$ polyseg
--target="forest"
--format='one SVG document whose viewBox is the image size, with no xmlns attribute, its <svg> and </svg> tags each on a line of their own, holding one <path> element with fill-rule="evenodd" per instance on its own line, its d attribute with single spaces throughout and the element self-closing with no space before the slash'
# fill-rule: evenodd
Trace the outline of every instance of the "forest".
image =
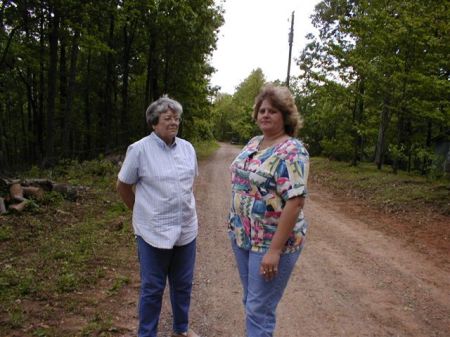
<svg viewBox="0 0 450 337">
<path fill-rule="evenodd" d="M 373 162 L 380 170 L 385 164 L 390 165 L 395 173 L 400 169 L 433 177 L 442 176 L 445 170 L 450 171 L 449 143 L 450 129 L 449 107 L 450 89 L 450 10 L 448 1 L 353 1 L 331 0 L 319 2 L 311 19 L 318 33 L 308 35 L 309 43 L 296 58 L 296 64 L 301 70 L 301 75 L 291 81 L 290 89 L 294 92 L 304 126 L 298 136 L 307 144 L 310 154 L 323 156 L 357 165 L 360 161 Z M 215 135 L 219 138 L 235 137 L 241 141 L 247 139 L 257 131 L 251 122 L 250 113 L 254 96 L 265 80 L 261 69 L 255 69 L 238 87 L 235 94 L 219 96 L 214 107 Z"/>
<path fill-rule="evenodd" d="M 221 93 L 219 88 L 210 86 L 210 77 L 214 70 L 210 62 L 223 21 L 223 8 L 212 0 L 31 1 L 2 1 L 0 7 L 0 172 L 37 165 L 48 167 L 64 159 L 82 160 L 124 149 L 130 143 L 148 132 L 143 116 L 148 103 L 166 93 L 183 103 L 184 110 L 181 136 L 195 143 L 210 140 L 244 142 L 258 132 L 250 118 L 254 97 L 266 80 L 261 69 L 255 68 L 231 95 Z M 394 172 L 403 170 L 433 177 L 443 175 L 449 168 L 450 120 L 449 116 L 450 78 L 450 11 L 448 1 L 387 1 L 325 0 L 318 3 L 311 19 L 317 31 L 308 34 L 308 45 L 295 57 L 295 65 L 302 73 L 289 81 L 305 126 L 298 133 L 313 156 L 324 156 L 356 165 L 360 162 L 373 162 L 379 169 L 390 164 Z"/>
<path fill-rule="evenodd" d="M 49 167 L 64 159 L 87 159 L 122 149 L 148 132 L 144 117 L 145 110 L 150 102 L 166 93 L 181 102 L 184 108 L 182 136 L 191 140 L 213 136 L 208 132 L 210 108 L 210 98 L 214 92 L 207 82 L 213 70 L 208 61 L 217 39 L 217 32 L 223 21 L 222 10 L 211 0 L 154 0 L 32 1 L 1 1 L 0 10 L 1 31 L 0 40 L 0 171 L 34 165 Z"/>
</svg>

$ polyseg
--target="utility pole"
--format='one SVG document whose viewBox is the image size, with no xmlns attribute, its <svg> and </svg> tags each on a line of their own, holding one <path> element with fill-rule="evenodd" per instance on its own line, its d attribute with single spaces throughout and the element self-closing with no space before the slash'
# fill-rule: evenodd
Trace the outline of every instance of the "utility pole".
<svg viewBox="0 0 450 337">
<path fill-rule="evenodd" d="M 289 34 L 288 43 L 289 41 L 289 54 L 288 63 L 287 76 L 286 83 L 287 87 L 289 87 L 290 77 L 291 57 L 292 51 L 293 38 L 294 32 L 294 15 L 295 11 L 292 12 L 291 21 L 291 26 Z"/>
</svg>

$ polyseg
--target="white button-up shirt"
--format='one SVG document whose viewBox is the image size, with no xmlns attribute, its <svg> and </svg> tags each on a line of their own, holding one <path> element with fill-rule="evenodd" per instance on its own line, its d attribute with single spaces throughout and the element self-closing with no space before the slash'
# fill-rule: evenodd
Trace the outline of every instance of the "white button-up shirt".
<svg viewBox="0 0 450 337">
<path fill-rule="evenodd" d="M 196 238 L 198 231 L 198 225 L 193 188 L 194 179 L 198 174 L 196 154 L 192 145 L 184 139 L 176 138 L 173 144 L 169 146 L 154 133 L 153 133 L 129 146 L 125 159 L 118 176 L 119 180 L 127 184 L 136 184 L 135 201 L 133 211 L 133 223 L 134 233 L 142 238 L 153 247 L 165 249 L 170 249 L 174 246 L 186 245 Z"/>
</svg>

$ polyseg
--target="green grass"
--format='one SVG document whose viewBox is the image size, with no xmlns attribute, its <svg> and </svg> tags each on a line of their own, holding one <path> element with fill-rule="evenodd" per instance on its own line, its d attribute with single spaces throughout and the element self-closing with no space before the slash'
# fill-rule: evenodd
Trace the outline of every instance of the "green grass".
<svg viewBox="0 0 450 337">
<path fill-rule="evenodd" d="M 425 207 L 434 209 L 437 212 L 444 215 L 450 215 L 450 183 L 449 179 L 443 178 L 435 180 L 430 180 L 426 178 L 415 174 L 404 172 L 393 174 L 390 167 L 386 167 L 379 171 L 374 164 L 368 163 L 361 163 L 357 166 L 350 166 L 348 163 L 333 161 L 323 158 L 315 157 L 311 159 L 311 170 L 312 178 L 326 188 L 328 187 L 335 192 L 365 200 L 376 207 L 390 211 L 408 210 Z"/>
<path fill-rule="evenodd" d="M 82 163 L 66 162 L 50 171 L 39 171 L 36 167 L 22 175 L 27 178 L 34 177 L 50 179 L 54 181 L 83 187 L 79 198 L 76 202 L 65 200 L 60 194 L 53 192 L 46 192 L 43 200 L 38 202 L 39 208 L 31 208 L 21 213 L 5 215 L 1 217 L 0 236 L 0 319 L 0 335 L 11 335 L 14 331 L 25 328 L 33 322 L 38 323 L 53 319 L 46 310 L 33 310 L 33 308 L 42 308 L 47 302 L 59 308 L 57 315 L 62 318 L 71 314 L 74 308 L 85 308 L 88 299 L 78 294 L 97 288 L 101 284 L 106 289 L 98 289 L 97 294 L 104 290 L 105 296 L 114 296 L 130 282 L 130 263 L 135 262 L 135 245 L 130 222 L 130 213 L 119 199 L 114 188 L 118 169 L 104 159 Z M 111 329 L 111 324 L 106 312 L 99 312 L 97 319 L 91 320 L 86 327 L 79 326 L 78 335 L 111 335 L 100 331 Z M 34 336 L 52 336 L 71 335 L 63 331 L 64 327 L 39 327 L 28 333 Z"/>
<path fill-rule="evenodd" d="M 95 335 L 96 336 L 103 336 L 103 337 L 116 335 L 117 329 L 113 327 L 111 316 L 111 314 L 96 313 L 90 321 L 86 327 L 84 327 L 80 335 L 88 337 Z"/>
<path fill-rule="evenodd" d="M 197 155 L 197 157 L 199 160 L 207 158 L 209 156 L 220 147 L 216 140 L 212 140 L 210 141 L 194 142 L 192 143 L 196 151 Z"/>
</svg>

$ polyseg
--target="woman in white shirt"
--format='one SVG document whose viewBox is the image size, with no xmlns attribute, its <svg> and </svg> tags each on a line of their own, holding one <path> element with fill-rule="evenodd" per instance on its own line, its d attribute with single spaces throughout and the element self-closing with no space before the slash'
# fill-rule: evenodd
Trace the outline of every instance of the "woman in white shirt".
<svg viewBox="0 0 450 337">
<path fill-rule="evenodd" d="M 129 209 L 133 210 L 133 227 L 137 241 L 141 280 L 141 287 L 139 305 L 139 320 L 138 337 L 156 337 L 163 295 L 167 278 L 169 281 L 170 293 L 173 315 L 173 337 L 199 337 L 189 327 L 189 311 L 196 250 L 196 241 L 198 226 L 193 189 L 194 180 L 198 173 L 195 149 L 189 142 L 177 137 L 182 111 L 181 103 L 167 97 L 162 97 L 150 105 L 146 112 L 147 122 L 153 133 L 130 145 L 118 176 L 117 189 L 120 196 Z M 131 189 L 135 185 L 135 192 Z"/>
</svg>

